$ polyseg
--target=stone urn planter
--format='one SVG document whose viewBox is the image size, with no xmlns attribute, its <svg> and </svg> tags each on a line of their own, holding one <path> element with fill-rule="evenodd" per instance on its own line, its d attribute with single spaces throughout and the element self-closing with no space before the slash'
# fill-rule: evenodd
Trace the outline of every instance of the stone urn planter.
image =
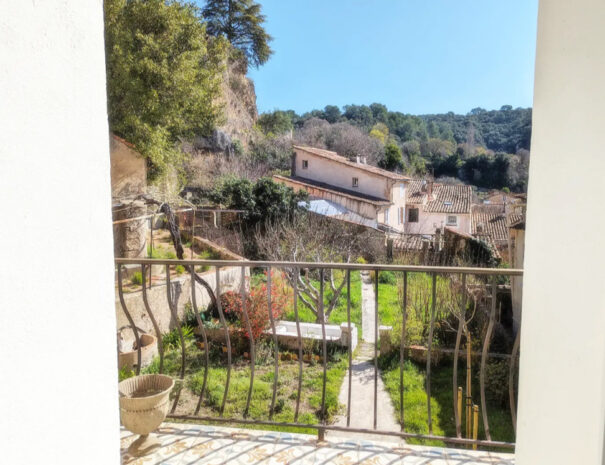
<svg viewBox="0 0 605 465">
<path fill-rule="evenodd" d="M 140 335 L 141 349 L 141 368 L 142 368 L 150 364 L 154 356 L 158 354 L 157 343 L 157 338 L 150 334 L 144 334 Z M 137 355 L 136 344 L 135 342 L 133 350 L 119 353 L 118 358 L 119 369 L 125 368 L 133 369 L 136 365 L 138 360 Z"/>
<path fill-rule="evenodd" d="M 119 390 L 120 417 L 124 427 L 133 433 L 141 435 L 129 447 L 129 453 L 136 457 L 148 454 L 160 446 L 159 440 L 150 434 L 164 421 L 169 408 L 169 396 L 175 381 L 167 375 L 152 374 L 133 377 L 120 382 L 118 386 Z"/>
</svg>

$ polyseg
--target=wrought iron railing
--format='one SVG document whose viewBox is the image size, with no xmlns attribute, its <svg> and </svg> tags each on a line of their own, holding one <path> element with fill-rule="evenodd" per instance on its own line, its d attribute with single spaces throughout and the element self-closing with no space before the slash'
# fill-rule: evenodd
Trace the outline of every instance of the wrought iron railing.
<svg viewBox="0 0 605 465">
<path fill-rule="evenodd" d="M 185 268 L 185 277 L 199 285 L 191 285 L 190 303 L 204 350 L 202 388 L 195 406 L 188 413 L 177 413 L 177 407 L 182 388 L 176 390 L 169 418 L 273 427 L 309 428 L 317 430 L 320 440 L 328 430 L 398 436 L 405 439 L 436 440 L 452 445 L 513 448 L 515 442 L 495 440 L 491 436 L 486 390 L 488 361 L 493 358 L 508 362 L 508 401 L 512 425 L 516 429 L 515 381 L 519 351 L 520 330 L 507 329 L 499 322 L 498 293 L 502 281 L 522 278 L 522 270 L 506 269 L 360 264 L 253 261 L 117 259 L 117 292 L 121 307 L 134 334 L 137 355 L 136 374 L 140 374 L 142 355 L 141 333 L 126 303 L 124 266 L 140 270 L 139 292 L 143 307 L 157 337 L 160 373 L 164 370 L 165 352 L 162 341 L 162 331 L 149 302 L 148 293 L 151 287 L 147 277 L 152 266 L 162 266 L 167 305 L 180 341 L 180 366 L 177 376 L 183 382 L 186 373 L 187 348 L 171 285 L 176 265 Z M 401 431 L 385 431 L 377 429 L 378 407 L 377 399 L 379 347 L 377 342 L 374 346 L 374 361 L 373 428 L 354 428 L 350 426 L 352 370 L 348 369 L 348 401 L 346 407 L 347 426 L 337 426 L 326 421 L 326 392 L 328 352 L 324 311 L 324 290 L 328 276 L 335 269 L 341 274 L 347 315 L 346 327 L 351 335 L 351 274 L 358 271 L 374 273 L 374 332 L 378 340 L 380 273 L 391 272 L 398 278 L 400 292 L 398 361 L 399 365 L 399 398 L 393 402 L 399 414 Z M 266 419 L 250 419 L 249 410 L 254 388 L 256 350 L 258 341 L 254 338 L 246 303 L 247 273 L 257 269 L 285 271 L 292 277 L 294 319 L 296 323 L 298 375 L 293 422 L 274 421 L 280 368 L 280 344 L 271 305 L 272 274 L 266 273 L 267 298 L 270 329 L 265 337 L 271 341 L 274 360 L 271 399 Z M 303 340 L 299 310 L 300 302 L 298 286 L 301 275 L 314 273 L 319 298 L 318 319 L 322 330 L 320 362 L 323 368 L 319 421 L 313 424 L 299 421 L 303 372 Z M 231 332 L 221 304 L 221 270 L 240 269 L 240 289 L 243 312 L 242 329 L 248 334 L 250 379 L 245 406 L 240 415 L 224 416 L 233 366 Z M 425 322 L 428 335 L 425 348 L 426 403 L 428 434 L 413 432 L 406 430 L 404 403 L 405 391 L 404 363 L 413 349 L 406 345 L 406 325 L 411 311 L 417 311 L 419 305 L 426 307 Z M 200 413 L 209 382 L 209 354 L 211 342 L 198 305 L 200 291 L 213 292 L 223 332 L 226 357 L 226 380 L 217 415 L 204 415 Z M 443 352 L 453 356 L 452 399 L 456 435 L 450 436 L 433 434 L 433 423 L 431 393 L 435 357 Z M 450 327 L 456 342 L 449 348 L 434 348 L 434 332 L 438 318 L 457 322 L 457 327 Z M 512 348 L 509 353 L 491 353 L 490 348 L 495 326 L 509 333 Z M 455 282 L 459 292 L 437 310 L 438 279 Z M 430 296 L 419 302 L 410 289 L 410 277 L 419 274 L 429 276 L 427 290 Z M 480 406 L 473 405 L 471 394 L 473 379 L 470 371 L 473 363 L 479 366 Z M 482 335 L 479 352 L 473 349 L 469 327 L 474 317 L 481 313 L 483 320 L 475 332 Z M 195 267 L 213 267 L 214 289 L 210 288 Z M 465 390 L 459 384 L 459 358 L 466 355 L 467 376 Z M 477 300 L 477 289 L 484 290 L 478 310 L 476 303 L 469 317 L 469 298 Z M 478 409 L 481 413 L 484 439 L 478 439 Z M 352 341 L 349 335 L 347 351 L 348 367 L 352 364 Z M 473 358 L 480 358 L 480 363 L 472 362 Z M 466 429 L 461 428 L 464 416 Z M 462 347 L 464 337 L 466 348 Z"/>
</svg>

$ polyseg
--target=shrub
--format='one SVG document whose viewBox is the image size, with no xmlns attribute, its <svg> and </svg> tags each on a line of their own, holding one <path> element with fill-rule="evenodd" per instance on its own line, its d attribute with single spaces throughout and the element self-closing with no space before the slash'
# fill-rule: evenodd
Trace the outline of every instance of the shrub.
<svg viewBox="0 0 605 465">
<path fill-rule="evenodd" d="M 142 283 L 142 273 L 139 271 L 138 271 L 134 273 L 133 274 L 130 279 L 131 283 L 137 285 L 141 285 Z"/>
<path fill-rule="evenodd" d="M 509 393 L 508 388 L 509 374 L 509 366 L 508 361 L 504 360 L 487 362 L 485 370 L 485 381 L 486 393 L 488 397 L 497 402 L 504 408 L 507 404 Z"/>
<path fill-rule="evenodd" d="M 175 272 L 179 275 L 186 273 L 184 272 L 186 271 L 184 266 L 182 265 L 177 265 L 175 268 Z"/>
<path fill-rule="evenodd" d="M 167 349 L 176 349 L 181 347 L 181 343 L 179 334 L 177 328 L 176 328 L 171 331 L 163 336 L 162 340 L 163 346 Z M 182 325 L 181 329 L 185 343 L 188 341 L 192 341 L 195 337 L 193 327 L 189 325 Z"/>
<path fill-rule="evenodd" d="M 266 283 L 262 283 L 251 288 L 250 292 L 246 296 L 246 302 L 245 309 L 248 315 L 252 336 L 256 339 L 270 326 L 268 295 L 267 287 Z M 221 295 L 221 305 L 226 317 L 232 321 L 236 321 L 242 329 L 246 337 L 251 337 L 247 329 L 246 318 L 242 301 L 242 295 L 238 292 L 229 291 Z M 271 288 L 271 311 L 274 319 L 279 319 L 284 312 L 287 304 L 289 295 L 287 293 L 285 287 L 277 282 Z"/>
<path fill-rule="evenodd" d="M 118 375 L 119 379 L 119 383 L 120 382 L 131 377 L 135 376 L 135 372 L 130 368 L 126 366 L 125 366 L 120 369 Z"/>
<path fill-rule="evenodd" d="M 380 272 L 378 276 L 379 276 L 378 280 L 380 284 L 396 285 L 397 281 L 396 277 L 394 273 L 390 271 L 383 271 L 381 272 Z"/>
</svg>

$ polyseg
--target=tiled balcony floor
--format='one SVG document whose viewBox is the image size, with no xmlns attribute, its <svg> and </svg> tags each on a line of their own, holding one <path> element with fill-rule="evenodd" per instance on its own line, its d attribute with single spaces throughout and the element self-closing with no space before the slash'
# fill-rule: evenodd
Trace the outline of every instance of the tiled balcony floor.
<svg viewBox="0 0 605 465">
<path fill-rule="evenodd" d="M 312 465 L 382 465 L 472 465 L 489 464 L 514 465 L 513 454 L 499 454 L 484 452 L 416 446 L 411 446 L 401 443 L 370 441 L 337 437 L 320 444 L 315 436 L 301 434 L 273 432 L 187 424 L 164 423 L 156 433 L 163 445 L 153 455 L 137 458 L 130 457 L 127 452 L 128 445 L 137 437 L 126 430 L 121 431 L 121 443 L 122 463 L 130 465 L 153 465 L 157 464 L 176 465 L 210 464 L 215 465 L 242 464 L 287 465 L 285 464 Z"/>
</svg>

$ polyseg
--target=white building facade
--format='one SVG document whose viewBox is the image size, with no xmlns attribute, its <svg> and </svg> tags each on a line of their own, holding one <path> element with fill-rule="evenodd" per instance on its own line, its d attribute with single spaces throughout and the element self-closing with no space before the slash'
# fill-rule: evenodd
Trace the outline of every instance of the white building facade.
<svg viewBox="0 0 605 465">
<path fill-rule="evenodd" d="M 361 158 L 352 161 L 331 151 L 295 145 L 290 177 L 276 176 L 276 180 L 292 187 L 296 190 L 306 190 L 312 198 L 321 198 L 340 204 L 354 213 L 376 222 L 378 227 L 396 232 L 405 232 L 406 183 L 411 179 L 405 176 L 369 165 Z"/>
</svg>

